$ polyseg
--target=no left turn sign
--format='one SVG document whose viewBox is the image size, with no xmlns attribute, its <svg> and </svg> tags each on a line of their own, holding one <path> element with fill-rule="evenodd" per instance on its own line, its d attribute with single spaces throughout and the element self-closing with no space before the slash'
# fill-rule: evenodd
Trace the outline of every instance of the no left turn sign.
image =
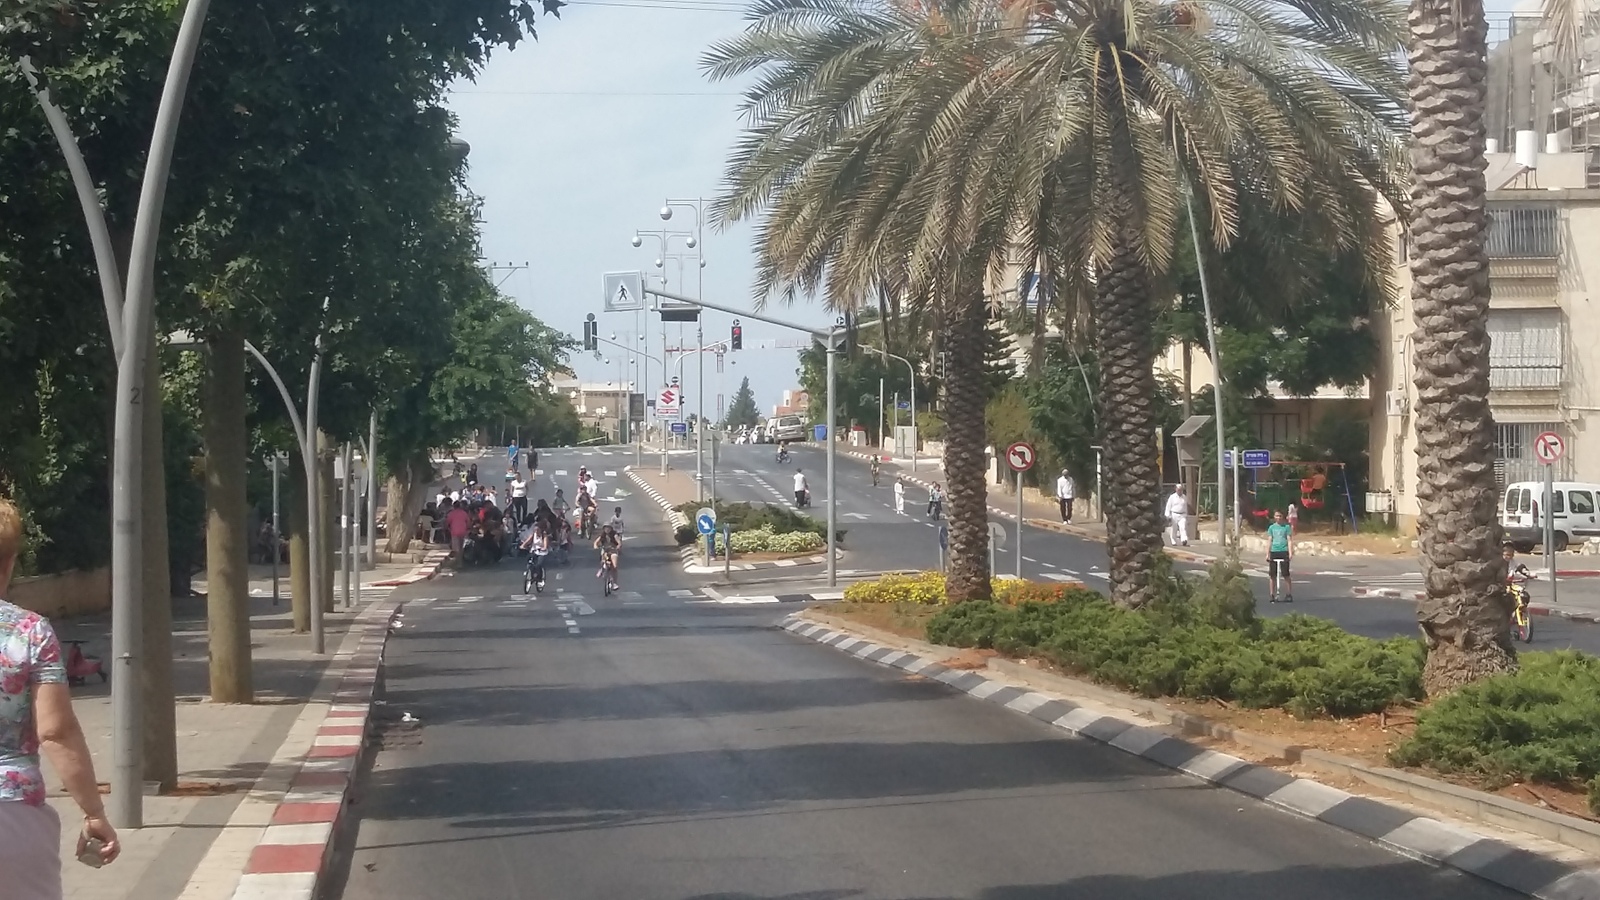
<svg viewBox="0 0 1600 900">
<path fill-rule="evenodd" d="M 1540 462 L 1546 464 L 1552 464 L 1560 460 L 1564 453 L 1564 441 L 1557 433 L 1547 431 L 1539 434 L 1534 441 L 1534 454 Z"/>
<path fill-rule="evenodd" d="M 1006 462 L 1012 470 L 1019 472 L 1027 471 L 1033 466 L 1036 460 L 1036 451 L 1028 442 L 1017 442 L 1012 444 L 1006 449 Z"/>
</svg>

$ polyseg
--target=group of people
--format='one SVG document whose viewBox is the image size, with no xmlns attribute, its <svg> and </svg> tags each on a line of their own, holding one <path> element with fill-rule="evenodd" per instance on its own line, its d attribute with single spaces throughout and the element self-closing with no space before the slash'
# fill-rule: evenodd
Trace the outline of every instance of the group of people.
<svg viewBox="0 0 1600 900">
<path fill-rule="evenodd" d="M 942 518 L 943 506 L 945 498 L 941 483 L 933 482 L 929 488 L 926 506 L 926 516 L 930 519 L 937 521 Z M 906 479 L 902 476 L 897 476 L 893 485 L 894 505 L 896 514 L 905 516 L 905 487 Z"/>
<path fill-rule="evenodd" d="M 542 587 L 545 580 L 545 559 L 555 548 L 570 552 L 574 523 L 568 519 L 569 508 L 563 489 L 557 488 L 552 501 L 539 499 L 533 510 L 519 520 L 522 524 L 518 545 L 529 557 L 528 565 L 532 579 Z M 622 509 L 619 505 L 608 522 L 598 528 L 592 546 L 601 553 L 601 566 L 597 576 L 610 578 L 610 588 L 615 588 L 620 562 L 620 552 L 624 524 Z M 577 525 L 582 533 L 587 534 L 586 523 L 596 523 L 598 517 L 597 486 L 596 481 L 586 467 L 580 467 L 578 475 L 577 493 L 571 506 L 576 510 Z M 522 508 L 526 509 L 526 494 L 524 490 Z"/>
</svg>

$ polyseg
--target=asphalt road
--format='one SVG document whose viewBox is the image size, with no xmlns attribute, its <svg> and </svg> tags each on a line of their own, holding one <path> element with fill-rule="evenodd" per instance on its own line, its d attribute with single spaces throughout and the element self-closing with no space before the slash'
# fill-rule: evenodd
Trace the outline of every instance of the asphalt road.
<svg viewBox="0 0 1600 900">
<path fill-rule="evenodd" d="M 1248 568 L 1261 612 L 1268 617 L 1301 612 L 1328 618 L 1351 632 L 1379 638 L 1417 634 L 1412 601 L 1352 597 L 1352 587 L 1359 585 L 1422 589 L 1422 578 L 1414 561 L 1300 556 L 1294 560 L 1294 604 L 1270 604 L 1265 565 Z M 926 569 L 938 566 L 938 528 L 926 515 L 926 490 L 907 484 L 905 516 L 895 515 L 893 504 L 894 467 L 883 467 L 879 486 L 872 486 L 868 464 L 857 458 L 841 455 L 836 460 L 840 526 L 846 529 L 847 567 L 860 570 Z M 717 493 L 728 500 L 778 502 L 791 506 L 794 471 L 805 472 L 813 492 L 813 514 L 822 517 L 826 500 L 825 455 L 819 447 L 797 447 L 789 464 L 776 463 L 775 448 L 763 445 L 724 447 L 719 457 Z M 1081 581 L 1096 589 L 1107 586 L 1107 557 L 1103 543 L 1025 525 L 1022 543 L 1022 576 L 1031 580 Z M 1571 647 L 1600 654 L 1600 628 L 1555 617 L 1536 618 L 1533 650 Z M 995 554 L 996 570 L 1004 575 L 1016 573 L 1016 521 L 991 516 L 1007 533 L 1007 546 Z M 1199 574 L 1201 566 L 1180 563 L 1179 569 Z M 1544 584 L 1533 586 L 1535 600 L 1543 600 Z M 940 471 L 932 468 L 924 477 L 940 478 Z M 1577 585 L 1562 590 L 1584 590 Z"/>
<path fill-rule="evenodd" d="M 387 649 L 383 742 L 355 807 L 358 828 L 346 882 L 332 894 L 347 900 L 561 898 L 565 900 L 845 900 L 849 898 L 1079 898 L 1295 900 L 1485 900 L 1513 896 L 1469 877 L 1405 860 L 1327 825 L 1297 818 L 957 693 L 941 684 L 867 664 L 773 628 L 779 608 L 730 607 L 704 601 L 677 567 L 665 526 L 632 494 L 618 497 L 630 524 L 621 595 L 600 597 L 589 553 L 534 599 L 517 597 L 517 565 L 475 570 L 407 588 L 406 624 Z M 576 459 L 607 472 L 608 459 L 551 453 L 541 467 L 576 472 Z"/>
</svg>

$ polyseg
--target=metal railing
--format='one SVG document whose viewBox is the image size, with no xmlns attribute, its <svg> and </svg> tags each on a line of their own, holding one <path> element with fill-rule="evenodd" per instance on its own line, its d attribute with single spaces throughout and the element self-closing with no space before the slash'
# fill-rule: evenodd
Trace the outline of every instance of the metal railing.
<svg viewBox="0 0 1600 900">
<path fill-rule="evenodd" d="M 1489 211 L 1489 225 L 1486 237 L 1486 250 L 1489 257 L 1508 259 L 1552 258 L 1559 256 L 1560 240 L 1558 209 L 1552 205 L 1531 206 L 1492 206 Z"/>
</svg>

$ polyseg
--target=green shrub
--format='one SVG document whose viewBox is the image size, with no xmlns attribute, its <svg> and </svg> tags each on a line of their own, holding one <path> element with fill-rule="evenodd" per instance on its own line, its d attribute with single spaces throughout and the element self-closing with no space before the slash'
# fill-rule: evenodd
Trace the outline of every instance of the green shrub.
<svg viewBox="0 0 1600 900">
<path fill-rule="evenodd" d="M 1570 650 L 1523 654 L 1519 671 L 1488 678 L 1462 688 L 1419 711 L 1415 733 L 1391 753 L 1391 760 L 1400 765 L 1426 765 L 1439 771 L 1477 775 L 1495 786 L 1521 780 L 1567 785 L 1589 783 L 1590 805 L 1600 811 L 1600 785 L 1595 781 L 1600 775 L 1600 658 Z"/>
<path fill-rule="evenodd" d="M 785 534 L 793 532 L 811 532 L 825 539 L 827 532 L 826 523 L 807 515 L 797 513 L 785 507 L 770 504 L 726 503 L 719 501 L 712 507 L 716 512 L 719 531 L 725 523 L 735 532 L 765 529 L 775 534 Z M 676 509 L 688 517 L 692 523 L 701 508 L 706 508 L 709 504 L 692 501 L 679 505 Z M 836 533 L 836 540 L 842 542 L 846 533 L 846 529 L 839 529 Z"/>
<path fill-rule="evenodd" d="M 1376 711 L 1421 696 L 1422 653 L 1419 642 L 1409 639 L 1378 641 L 1348 634 L 1329 622 L 1298 616 L 1258 624 L 1252 617 L 1246 626 L 1223 626 L 1209 620 L 1222 605 L 1211 608 L 1196 603 L 1186 611 L 1171 597 L 1162 598 L 1158 609 L 1135 611 L 1117 607 L 1093 591 L 1068 587 L 1055 602 L 1024 601 L 1013 607 L 998 603 L 959 604 L 943 610 L 927 624 L 928 639 L 941 644 L 995 649 L 1011 655 L 1038 656 L 1099 681 L 1152 697 L 1169 696 L 1232 701 L 1250 708 L 1281 707 L 1298 716 L 1350 716 Z"/>
<path fill-rule="evenodd" d="M 729 539 L 734 553 L 757 553 L 761 552 L 792 553 L 813 552 L 824 548 L 824 539 L 814 532 L 804 531 L 775 534 L 768 526 L 751 530 L 734 530 Z M 721 532 L 715 534 L 715 545 L 719 553 L 727 548 Z"/>
</svg>

